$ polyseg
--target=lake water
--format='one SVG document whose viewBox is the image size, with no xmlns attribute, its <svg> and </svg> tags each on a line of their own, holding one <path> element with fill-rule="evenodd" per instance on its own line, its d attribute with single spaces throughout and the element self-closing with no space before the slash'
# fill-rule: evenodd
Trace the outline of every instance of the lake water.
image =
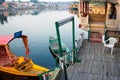
<svg viewBox="0 0 120 80">
<path fill-rule="evenodd" d="M 28 36 L 30 52 L 30 56 L 35 63 L 39 65 L 41 65 L 48 68 L 54 68 L 56 65 L 55 61 L 50 52 L 49 47 L 49 36 L 54 35 L 56 35 L 55 24 L 55 22 L 60 20 L 71 16 L 75 16 L 76 36 L 77 36 L 79 32 L 78 27 L 78 19 L 76 15 L 71 14 L 66 10 L 67 11 L 49 10 L 45 10 L 41 11 L 37 10 L 31 10 L 29 11 L 24 11 L 14 12 L 13 14 L 9 14 L 6 12 L 4 12 L 4 16 L 2 12 L 1 11 L 0 18 L 4 18 L 2 19 L 0 19 L 1 20 L 0 27 L 0 35 L 9 35 L 14 33 L 15 32 L 22 30 L 24 34 Z M 72 46 L 72 26 L 71 22 L 69 23 L 64 25 L 65 27 L 63 28 L 62 26 L 60 29 L 62 40 L 68 45 L 71 50 Z M 25 50 L 21 39 L 15 39 L 14 41 L 10 43 L 11 50 L 17 55 L 24 55 L 25 57 Z M 8 17 L 5 17 L 6 16 Z"/>
</svg>

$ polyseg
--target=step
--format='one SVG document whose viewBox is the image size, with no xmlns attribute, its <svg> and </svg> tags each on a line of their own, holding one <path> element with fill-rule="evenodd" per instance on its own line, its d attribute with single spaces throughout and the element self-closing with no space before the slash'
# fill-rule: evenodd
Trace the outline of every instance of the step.
<svg viewBox="0 0 120 80">
<path fill-rule="evenodd" d="M 90 38 L 90 42 L 102 43 L 102 39 L 98 38 Z"/>
<path fill-rule="evenodd" d="M 95 37 L 102 38 L 102 34 L 101 34 L 98 32 L 91 32 L 90 35 L 90 37 Z"/>
<path fill-rule="evenodd" d="M 97 32 L 101 34 L 104 34 L 104 28 L 90 28 L 90 32 L 95 32 L 93 33 Z"/>
<path fill-rule="evenodd" d="M 103 22 L 90 22 L 90 28 L 105 28 L 105 23 Z"/>
<path fill-rule="evenodd" d="M 98 33 L 91 33 L 90 36 L 90 42 L 98 42 L 102 43 L 102 35 Z"/>
</svg>

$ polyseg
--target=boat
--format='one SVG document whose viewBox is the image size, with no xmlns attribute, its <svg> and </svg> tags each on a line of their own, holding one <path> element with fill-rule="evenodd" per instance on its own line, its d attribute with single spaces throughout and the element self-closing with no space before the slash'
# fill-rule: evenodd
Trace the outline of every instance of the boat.
<svg viewBox="0 0 120 80">
<path fill-rule="evenodd" d="M 58 42 L 58 41 L 57 37 L 51 36 L 49 38 L 49 47 L 51 52 L 55 59 L 57 59 L 58 64 L 59 63 L 60 53 Z M 62 51 L 63 57 L 64 55 L 65 64 L 70 64 L 72 61 L 72 54 L 66 44 L 62 41 L 61 40 Z"/>
<path fill-rule="evenodd" d="M 29 54 L 28 40 L 26 35 L 22 35 L 22 31 L 20 31 L 15 33 L 13 34 L 15 35 L 0 36 L 0 80 L 11 80 L 9 79 L 14 80 L 40 80 L 39 77 L 39 75 L 45 72 L 49 71 L 50 70 L 46 68 L 38 65 L 36 64 L 30 59 Z M 10 49 L 9 43 L 13 42 L 14 38 L 15 39 L 18 38 L 22 38 L 23 40 L 24 45 L 26 50 L 26 57 L 22 56 L 16 56 Z"/>
</svg>

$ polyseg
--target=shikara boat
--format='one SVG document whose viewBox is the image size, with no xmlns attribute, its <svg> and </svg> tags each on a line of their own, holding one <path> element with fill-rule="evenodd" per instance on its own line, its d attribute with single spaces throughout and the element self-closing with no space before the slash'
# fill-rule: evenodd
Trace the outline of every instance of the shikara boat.
<svg viewBox="0 0 120 80">
<path fill-rule="evenodd" d="M 59 45 L 58 46 L 58 41 L 57 37 L 51 36 L 49 38 L 49 47 L 53 56 L 58 60 L 59 60 L 60 56 Z M 62 51 L 65 61 L 66 64 L 69 64 L 72 60 L 72 54 L 71 54 L 69 49 L 66 44 L 62 41 L 61 40 Z M 59 62 L 60 61 L 58 61 L 58 62 Z"/>
<path fill-rule="evenodd" d="M 0 36 L 0 80 L 38 80 L 39 78 L 39 74 L 40 74 L 49 70 L 49 69 L 46 68 L 38 65 L 34 64 L 30 58 L 29 57 L 29 51 L 28 44 L 28 40 L 26 35 L 22 35 L 22 31 L 20 31 L 15 33 L 13 34 L 15 35 L 4 36 Z M 17 38 L 22 38 L 23 40 L 24 45 L 26 50 L 26 55 L 27 55 L 26 57 L 22 56 L 17 56 L 12 52 L 11 51 L 9 47 L 9 43 L 13 41 L 13 40 Z"/>
</svg>

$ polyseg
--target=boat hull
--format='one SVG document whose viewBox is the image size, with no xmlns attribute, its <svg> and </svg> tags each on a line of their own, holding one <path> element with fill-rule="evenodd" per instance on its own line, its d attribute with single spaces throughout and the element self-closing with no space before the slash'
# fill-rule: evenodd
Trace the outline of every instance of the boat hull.
<svg viewBox="0 0 120 80">
<path fill-rule="evenodd" d="M 39 77 L 37 76 L 24 76 L 12 74 L 1 71 L 0 72 L 0 80 L 39 80 Z"/>
<path fill-rule="evenodd" d="M 59 64 L 59 58 L 56 54 L 51 48 L 49 45 L 49 49 L 52 55 L 56 61 L 57 64 Z"/>
<path fill-rule="evenodd" d="M 39 76 L 38 75 L 47 71 L 48 71 L 48 69 L 38 65 L 34 64 L 30 58 L 29 62 L 25 62 L 25 60 L 23 64 L 24 57 L 19 57 L 18 64 L 19 65 L 14 65 L 13 67 L 9 67 L 7 66 L 8 67 L 0 66 L 0 80 L 39 80 Z"/>
<path fill-rule="evenodd" d="M 60 54 L 58 42 L 57 38 L 53 36 L 50 36 L 49 39 L 49 47 L 51 52 L 53 56 L 57 62 L 58 64 L 59 62 Z M 66 64 L 70 64 L 72 61 L 72 54 L 71 54 L 69 49 L 65 44 L 65 43 L 61 41 L 62 49 L 62 53 L 65 63 Z"/>
</svg>

